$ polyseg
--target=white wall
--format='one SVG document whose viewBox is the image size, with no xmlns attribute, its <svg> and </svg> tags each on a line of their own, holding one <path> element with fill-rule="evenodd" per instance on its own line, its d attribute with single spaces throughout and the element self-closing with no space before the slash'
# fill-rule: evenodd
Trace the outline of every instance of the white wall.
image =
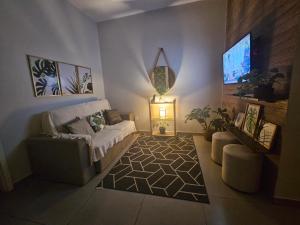
<svg viewBox="0 0 300 225">
<path fill-rule="evenodd" d="M 300 24 L 299 22 L 298 37 L 298 47 L 293 66 L 293 70 L 290 93 L 288 110 L 287 119 L 287 125 L 285 128 L 286 130 L 282 132 L 285 136 L 283 139 L 283 145 L 281 154 L 280 159 L 279 171 L 275 193 L 275 197 L 277 198 L 300 201 L 300 155 L 299 148 L 300 126 L 300 90 L 299 88 L 300 80 Z"/>
<path fill-rule="evenodd" d="M 163 47 L 166 52 L 170 65 L 178 76 L 174 87 L 169 94 L 177 96 L 177 123 L 178 131 L 200 132 L 200 126 L 195 122 L 184 123 L 184 117 L 193 107 L 209 105 L 218 107 L 221 103 L 222 80 L 221 65 L 222 60 L 221 56 L 224 49 L 225 35 L 225 27 L 226 1 L 211 0 L 158 10 L 114 20 L 98 23 L 102 62 L 106 95 L 114 107 L 124 112 L 133 111 L 137 117 L 137 129 L 142 130 L 149 130 L 149 112 L 147 100 L 147 96 L 152 96 L 155 92 L 146 74 L 151 70 L 159 47 Z"/>
<path fill-rule="evenodd" d="M 90 100 L 93 98 L 104 97 L 104 93 L 98 36 L 97 27 L 95 23 L 80 13 L 75 8 L 64 1 L 58 0 L 1 0 L 0 11 L 0 25 L 1 29 L 0 36 L 0 95 L 1 103 L 0 126 L 0 140 L 2 141 L 8 160 L 9 167 L 14 181 L 17 181 L 30 173 L 30 169 L 23 139 L 29 135 L 38 133 L 40 123 L 36 114 L 46 110 L 64 105 L 67 105 Z M 57 97 L 35 98 L 33 92 L 31 80 L 25 54 L 35 55 L 66 62 L 87 66 L 92 68 L 94 87 L 94 95 Z"/>
</svg>

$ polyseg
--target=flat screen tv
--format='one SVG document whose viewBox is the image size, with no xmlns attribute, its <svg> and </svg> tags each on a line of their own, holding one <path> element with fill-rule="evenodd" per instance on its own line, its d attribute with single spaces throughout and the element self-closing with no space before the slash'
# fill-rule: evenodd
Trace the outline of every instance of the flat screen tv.
<svg viewBox="0 0 300 225">
<path fill-rule="evenodd" d="M 223 66 L 224 80 L 224 84 L 233 84 L 238 83 L 238 78 L 250 72 L 251 68 L 251 34 L 249 33 L 238 42 L 236 44 L 223 54 Z"/>
</svg>

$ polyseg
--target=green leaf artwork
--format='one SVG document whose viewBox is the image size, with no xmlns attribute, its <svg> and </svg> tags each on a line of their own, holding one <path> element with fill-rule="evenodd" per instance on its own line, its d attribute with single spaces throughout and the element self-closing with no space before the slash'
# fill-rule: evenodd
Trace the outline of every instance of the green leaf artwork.
<svg viewBox="0 0 300 225">
<path fill-rule="evenodd" d="M 78 71 L 79 89 L 81 94 L 92 94 L 93 92 L 93 85 L 92 80 L 91 69 L 89 68 L 79 66 L 77 67 Z"/>
<path fill-rule="evenodd" d="M 79 81 L 76 70 L 76 65 L 60 62 L 58 62 L 57 65 L 59 73 L 61 86 L 63 96 L 64 95 L 80 94 L 79 93 Z"/>
<path fill-rule="evenodd" d="M 67 85 L 66 89 L 67 91 L 72 94 L 79 94 L 79 83 L 77 78 L 75 77 L 69 77 L 71 78 L 67 78 L 68 87 Z"/>
<path fill-rule="evenodd" d="M 253 133 L 255 129 L 256 123 L 257 110 L 256 109 L 252 109 L 253 108 L 249 109 L 249 110 L 246 120 L 246 128 L 249 133 Z"/>
<path fill-rule="evenodd" d="M 52 77 L 56 77 L 56 69 L 55 62 L 50 60 L 44 59 L 38 59 L 34 61 L 34 65 L 32 67 L 33 75 L 37 78 L 39 78 L 47 76 Z"/>
<path fill-rule="evenodd" d="M 35 85 L 36 85 L 36 89 L 37 95 L 42 96 L 40 95 L 45 95 L 47 84 L 47 80 L 43 78 L 39 78 Z"/>
<path fill-rule="evenodd" d="M 56 68 L 56 64 L 55 61 L 50 60 L 36 57 L 32 56 L 28 56 L 28 60 L 32 77 L 35 94 L 37 96 L 56 96 L 61 95 L 61 93 L 58 76 Z"/>
<path fill-rule="evenodd" d="M 272 123 L 261 120 L 260 125 L 258 131 L 258 139 L 257 137 L 258 142 L 262 145 L 267 149 L 270 150 L 272 146 L 274 137 L 276 132 L 277 126 L 278 125 L 272 124 Z"/>
<path fill-rule="evenodd" d="M 247 110 L 244 127 L 243 129 L 245 133 L 251 136 L 254 136 L 258 119 L 259 115 L 260 107 L 259 105 L 249 104 Z"/>
</svg>

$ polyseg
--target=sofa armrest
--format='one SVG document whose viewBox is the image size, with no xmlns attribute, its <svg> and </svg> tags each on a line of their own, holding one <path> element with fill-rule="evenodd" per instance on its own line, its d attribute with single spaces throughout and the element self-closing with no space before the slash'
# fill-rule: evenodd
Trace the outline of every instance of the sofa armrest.
<svg viewBox="0 0 300 225">
<path fill-rule="evenodd" d="M 125 120 L 135 121 L 135 116 L 133 112 L 128 112 L 130 113 L 122 114 L 121 115 L 122 119 Z"/>
<path fill-rule="evenodd" d="M 89 151 L 89 147 L 84 139 L 84 138 L 69 139 L 61 138 L 55 138 L 44 136 L 40 136 L 27 139 L 28 152 L 33 172 L 38 175 L 47 179 L 71 184 L 82 185 L 86 183 L 95 173 L 94 167 L 90 165 Z"/>
</svg>

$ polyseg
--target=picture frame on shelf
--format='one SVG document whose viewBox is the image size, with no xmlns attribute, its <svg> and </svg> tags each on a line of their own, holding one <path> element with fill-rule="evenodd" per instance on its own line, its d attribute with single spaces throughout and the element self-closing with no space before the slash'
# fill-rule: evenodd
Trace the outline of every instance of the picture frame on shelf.
<svg viewBox="0 0 300 225">
<path fill-rule="evenodd" d="M 34 93 L 36 97 L 60 96 L 61 96 L 61 90 L 59 77 L 57 69 L 56 62 L 53 60 L 48 59 L 40 57 L 29 55 L 27 55 L 28 66 L 29 66 L 31 76 L 33 85 Z"/>
<path fill-rule="evenodd" d="M 241 129 L 245 118 L 245 113 L 241 112 L 239 112 L 234 122 L 235 127 L 239 128 L 240 129 Z"/>
<path fill-rule="evenodd" d="M 269 150 L 272 148 L 274 141 L 274 140 L 278 127 L 277 125 L 270 122 L 264 121 L 265 120 L 260 120 L 258 132 L 257 141 L 268 150 Z"/>
<path fill-rule="evenodd" d="M 70 64 L 69 63 L 57 62 L 57 67 L 59 75 L 61 87 L 62 95 L 69 95 L 80 94 L 79 85 L 79 81 L 77 73 L 76 65 Z"/>
<path fill-rule="evenodd" d="M 254 104 L 248 104 L 247 107 L 246 111 L 245 116 L 243 127 L 243 132 L 250 136 L 250 137 L 254 137 L 255 135 L 256 130 L 258 121 L 260 116 L 261 106 L 262 105 Z"/>
</svg>

